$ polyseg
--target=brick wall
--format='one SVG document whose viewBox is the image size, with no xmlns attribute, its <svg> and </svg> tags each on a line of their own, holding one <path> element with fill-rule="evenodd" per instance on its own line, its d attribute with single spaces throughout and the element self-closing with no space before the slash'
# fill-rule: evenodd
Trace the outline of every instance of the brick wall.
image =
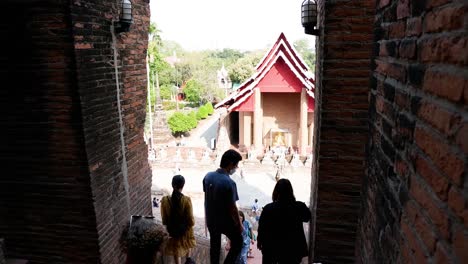
<svg viewBox="0 0 468 264">
<path fill-rule="evenodd" d="M 468 85 L 467 65 L 468 61 L 467 13 L 468 5 L 467 1 L 427 0 L 423 1 L 379 0 L 376 7 L 375 34 L 376 46 L 374 50 L 373 73 L 370 97 L 370 136 L 368 144 L 368 169 L 363 191 L 362 214 L 359 224 L 358 261 L 364 263 L 463 263 L 468 259 L 466 248 L 468 244 L 467 177 L 468 129 L 467 121 Z"/>
<path fill-rule="evenodd" d="M 124 257 L 119 247 L 119 238 L 122 230 L 129 218 L 129 214 L 151 214 L 151 174 L 147 159 L 147 147 L 143 139 L 143 132 L 146 107 L 146 53 L 148 37 L 147 32 L 149 25 L 149 4 L 144 0 L 133 0 L 133 23 L 129 32 L 114 35 L 115 39 L 118 69 L 119 95 L 117 90 L 114 62 L 113 38 L 111 34 L 112 20 L 118 20 L 118 1 L 73 1 L 71 7 L 79 91 L 80 91 L 85 142 L 90 171 L 101 257 L 102 263 L 124 263 Z M 128 181 L 128 192 L 126 187 Z"/>
<path fill-rule="evenodd" d="M 31 4 L 24 1 L 18 3 L 10 2 L 3 5 L 4 18 L 0 23 L 0 33 L 4 39 L 0 43 L 1 108 L 0 123 L 3 140 L 0 149 L 1 170 L 0 183 L 0 237 L 4 237 L 8 256 L 27 259 L 34 263 L 97 263 L 99 259 L 99 252 L 89 174 L 84 142 L 80 99 L 76 85 L 71 25 L 67 15 L 68 1 L 42 1 Z"/>
<path fill-rule="evenodd" d="M 360 203 L 360 192 L 362 180 L 364 176 L 365 146 L 368 128 L 368 97 L 373 26 L 374 12 L 374 0 L 323 0 L 318 2 L 320 36 L 317 40 L 316 91 L 316 119 L 319 123 L 315 125 L 314 140 L 315 144 L 313 174 L 318 175 L 312 182 L 311 206 L 315 209 L 315 215 L 312 220 L 313 227 L 315 223 L 315 233 L 312 227 L 311 234 L 315 236 L 315 242 L 311 244 L 311 250 L 314 250 L 314 262 L 331 263 L 354 263 L 356 230 Z"/>
<path fill-rule="evenodd" d="M 1 90 L 1 106 L 3 111 L 0 120 L 7 144 L 2 144 L 0 158 L 5 165 L 0 182 L 0 237 L 4 237 L 9 256 L 29 259 L 36 263 L 124 263 L 124 257 L 118 242 L 123 226 L 132 214 L 151 214 L 150 193 L 151 175 L 147 160 L 147 149 L 143 139 L 146 97 L 146 72 L 145 61 L 149 20 L 149 6 L 147 0 L 133 1 L 134 22 L 130 32 L 116 35 L 121 103 L 118 107 L 111 29 L 112 20 L 118 18 L 118 1 L 9 1 L 4 5 L 7 19 L 0 23 L 0 32 L 8 41 L 1 41 L 0 68 L 3 84 L 12 83 L 11 87 Z M 128 211 L 124 174 L 128 179 L 130 207 Z"/>
</svg>

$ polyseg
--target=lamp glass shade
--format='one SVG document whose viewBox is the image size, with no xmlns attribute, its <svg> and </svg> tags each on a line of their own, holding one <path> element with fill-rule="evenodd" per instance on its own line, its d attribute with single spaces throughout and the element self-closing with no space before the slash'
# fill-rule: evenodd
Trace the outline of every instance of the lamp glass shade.
<svg viewBox="0 0 468 264">
<path fill-rule="evenodd" d="M 131 22 L 132 20 L 132 2 L 131 4 L 130 0 L 123 0 L 122 3 L 122 7 L 120 20 L 122 21 Z"/>
<path fill-rule="evenodd" d="M 302 3 L 301 10 L 301 21 L 303 26 L 306 27 L 315 27 L 317 23 L 317 7 L 316 3 L 310 0 L 306 0 Z"/>
</svg>

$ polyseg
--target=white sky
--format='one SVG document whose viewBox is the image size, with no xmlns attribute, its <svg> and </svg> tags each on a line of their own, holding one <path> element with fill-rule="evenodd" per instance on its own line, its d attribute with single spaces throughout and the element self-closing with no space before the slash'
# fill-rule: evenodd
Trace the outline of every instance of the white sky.
<svg viewBox="0 0 468 264">
<path fill-rule="evenodd" d="M 242 50 L 251 50 L 269 47 L 276 40 L 280 33 L 284 32 L 287 38 L 292 42 L 298 39 L 307 38 L 313 45 L 313 37 L 305 34 L 300 19 L 300 8 L 303 0 L 197 0 L 150 0 L 151 21 L 155 21 L 162 32 L 161 37 L 166 40 L 174 40 L 189 50 L 216 49 L 230 48 Z"/>
</svg>

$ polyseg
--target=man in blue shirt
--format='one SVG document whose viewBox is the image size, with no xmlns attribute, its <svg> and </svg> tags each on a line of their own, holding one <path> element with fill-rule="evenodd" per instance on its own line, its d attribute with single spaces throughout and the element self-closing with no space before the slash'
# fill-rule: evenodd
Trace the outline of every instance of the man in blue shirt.
<svg viewBox="0 0 468 264">
<path fill-rule="evenodd" d="M 221 234 L 226 235 L 230 241 L 231 247 L 224 262 L 226 264 L 234 264 L 242 248 L 243 243 L 242 236 L 243 227 L 239 219 L 239 215 L 236 203 L 239 199 L 236 184 L 230 177 L 235 171 L 239 163 L 242 159 L 241 155 L 236 151 L 231 149 L 225 152 L 221 159 L 220 168 L 213 172 L 209 172 L 203 179 L 203 190 L 205 193 L 205 218 L 206 224 L 210 233 L 210 256 L 211 264 L 218 264 L 220 259 L 221 239 Z"/>
</svg>

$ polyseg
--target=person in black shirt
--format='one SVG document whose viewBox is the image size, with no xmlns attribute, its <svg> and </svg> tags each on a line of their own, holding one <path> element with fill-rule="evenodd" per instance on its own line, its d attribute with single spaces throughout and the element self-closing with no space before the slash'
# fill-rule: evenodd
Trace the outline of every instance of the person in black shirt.
<svg viewBox="0 0 468 264">
<path fill-rule="evenodd" d="M 273 202 L 268 204 L 264 207 L 259 220 L 257 243 L 257 247 L 262 251 L 262 264 L 297 264 L 301 262 L 303 257 L 308 256 L 308 249 L 303 227 L 303 223 L 311 220 L 311 213 L 308 207 L 302 202 L 296 201 L 290 181 L 286 179 L 280 179 L 276 184 L 272 196 Z"/>
</svg>

